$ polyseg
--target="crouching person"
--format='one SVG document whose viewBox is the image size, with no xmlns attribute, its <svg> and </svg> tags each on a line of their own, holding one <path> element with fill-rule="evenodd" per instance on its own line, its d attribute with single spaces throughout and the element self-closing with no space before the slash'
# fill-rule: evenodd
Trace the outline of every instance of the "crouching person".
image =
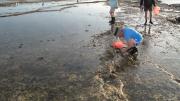
<svg viewBox="0 0 180 101">
<path fill-rule="evenodd" d="M 121 51 L 123 54 L 124 55 L 132 55 L 138 52 L 137 48 L 136 47 L 136 46 L 141 44 L 143 39 L 142 34 L 138 32 L 134 29 L 129 27 L 125 27 L 123 22 L 119 22 L 119 29 L 118 27 L 119 31 L 115 31 L 118 33 L 114 34 L 115 35 L 121 39 L 122 39 L 123 43 L 127 46 L 123 48 L 122 47 Z"/>
</svg>

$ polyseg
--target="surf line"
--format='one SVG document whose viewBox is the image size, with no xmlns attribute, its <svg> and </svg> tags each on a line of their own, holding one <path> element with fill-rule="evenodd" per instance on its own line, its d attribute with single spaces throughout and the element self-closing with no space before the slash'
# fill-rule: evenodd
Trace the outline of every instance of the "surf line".
<svg viewBox="0 0 180 101">
<path fill-rule="evenodd" d="M 167 74 L 169 76 L 170 76 L 172 82 L 173 82 L 180 86 L 180 80 L 176 78 L 175 77 L 172 73 L 168 72 L 163 66 L 156 64 L 155 63 L 155 67 L 159 69 L 163 72 Z"/>
<path fill-rule="evenodd" d="M 105 1 L 92 1 L 90 2 L 80 2 L 67 4 L 52 6 L 46 7 L 42 7 L 35 10 L 33 10 L 22 12 L 9 13 L 5 14 L 0 14 L 0 18 L 8 17 L 15 16 L 23 15 L 28 14 L 40 12 L 48 12 L 61 11 L 65 9 L 73 7 L 77 7 L 78 6 L 74 6 L 72 5 L 81 4 L 85 4 L 96 3 L 107 2 Z M 44 10 L 47 9 L 55 7 L 63 7 L 61 6 L 66 6 L 60 9 L 50 10 Z"/>
</svg>

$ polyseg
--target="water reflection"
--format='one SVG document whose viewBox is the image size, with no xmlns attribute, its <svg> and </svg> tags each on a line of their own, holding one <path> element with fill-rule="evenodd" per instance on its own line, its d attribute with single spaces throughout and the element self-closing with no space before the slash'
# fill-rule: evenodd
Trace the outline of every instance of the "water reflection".
<svg viewBox="0 0 180 101">
<path fill-rule="evenodd" d="M 147 25 L 145 25 L 144 28 L 144 33 L 150 35 L 151 33 L 151 25 L 148 25 L 148 32 L 147 29 Z"/>
<path fill-rule="evenodd" d="M 115 32 L 114 31 L 114 24 L 111 24 L 111 33 Z"/>
<path fill-rule="evenodd" d="M 50 101 L 72 101 L 74 100 L 79 101 L 83 101 L 79 98 L 87 98 L 88 88 L 92 77 L 98 63 L 99 62 L 97 53 L 89 48 L 90 47 L 85 47 L 91 39 L 94 34 L 100 33 L 109 28 L 109 26 L 107 25 L 105 17 L 99 16 L 109 9 L 104 8 L 103 4 L 82 4 L 72 9 L 68 8 L 61 12 L 52 12 L 29 14 L 22 16 L 18 16 L 2 18 L 0 20 L 0 29 L 2 33 L 0 35 L 0 72 L 1 70 L 0 79 L 0 101 L 9 101 L 6 99 L 25 99 L 35 101 Z M 41 6 L 40 2 L 38 6 Z"/>
</svg>

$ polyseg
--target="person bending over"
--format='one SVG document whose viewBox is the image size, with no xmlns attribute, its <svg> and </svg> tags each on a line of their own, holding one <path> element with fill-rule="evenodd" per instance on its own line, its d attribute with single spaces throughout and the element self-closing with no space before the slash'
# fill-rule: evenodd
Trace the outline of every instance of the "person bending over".
<svg viewBox="0 0 180 101">
<path fill-rule="evenodd" d="M 119 30 L 116 36 L 118 36 L 118 37 L 123 39 L 123 41 L 126 45 L 127 47 L 121 50 L 122 51 L 124 55 L 128 54 L 132 54 L 131 55 L 137 52 L 138 51 L 136 47 L 136 46 L 141 44 L 143 39 L 142 34 L 137 31 L 134 29 L 129 27 L 125 27 L 124 25 L 125 24 L 121 22 L 120 27 L 119 25 Z"/>
</svg>

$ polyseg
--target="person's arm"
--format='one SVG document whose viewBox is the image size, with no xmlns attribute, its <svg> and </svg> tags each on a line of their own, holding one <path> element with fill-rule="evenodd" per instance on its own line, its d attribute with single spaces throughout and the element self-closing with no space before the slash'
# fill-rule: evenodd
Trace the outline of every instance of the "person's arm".
<svg viewBox="0 0 180 101">
<path fill-rule="evenodd" d="M 154 0 L 152 0 L 153 5 L 156 6 L 156 1 Z"/>
</svg>

